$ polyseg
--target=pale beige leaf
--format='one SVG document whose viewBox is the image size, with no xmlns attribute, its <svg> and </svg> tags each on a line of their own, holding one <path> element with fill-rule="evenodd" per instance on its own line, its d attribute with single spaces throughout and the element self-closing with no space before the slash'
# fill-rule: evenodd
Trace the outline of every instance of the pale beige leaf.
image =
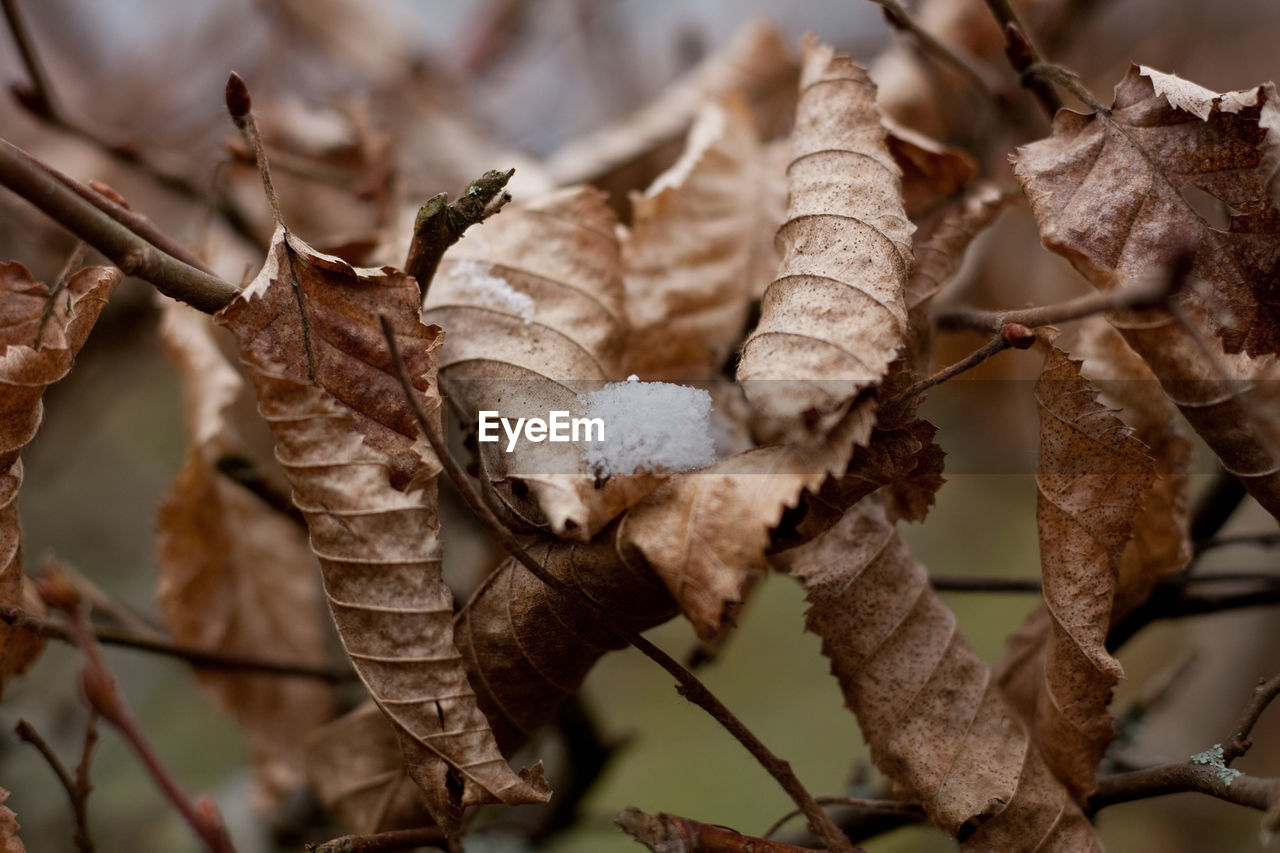
<svg viewBox="0 0 1280 853">
<path fill-rule="evenodd" d="M 26 853 L 26 849 L 18 834 L 20 827 L 15 813 L 4 804 L 12 793 L 0 787 L 0 853 Z"/>
<path fill-rule="evenodd" d="M 676 381 L 714 378 L 743 336 L 751 305 L 776 270 L 777 257 L 771 239 L 781 217 L 783 179 L 780 166 L 776 177 L 768 171 L 772 163 L 757 140 L 747 105 L 739 97 L 705 105 L 691 131 L 682 157 L 642 194 L 632 194 L 633 226 L 622 247 L 627 310 L 633 329 L 624 368 L 646 380 Z"/>
<path fill-rule="evenodd" d="M 821 638 L 824 652 L 870 747 L 872 760 L 892 780 L 921 801 L 933 824 L 964 840 L 963 849 L 977 851 L 1028 849 L 1071 851 L 1102 850 L 1093 830 L 1062 784 L 1056 781 L 1017 714 L 1006 704 L 989 671 L 959 633 L 954 615 L 933 593 L 924 567 L 914 559 L 875 498 L 867 498 L 850 509 L 836 526 L 815 541 L 776 557 L 779 566 L 804 584 L 810 604 L 805 626 Z"/>
<path fill-rule="evenodd" d="M 42 396 L 46 387 L 66 375 L 122 274 L 114 267 L 87 267 L 73 274 L 63 287 L 52 293 L 46 285 L 35 280 L 23 265 L 15 262 L 0 264 L 0 603 L 22 606 L 28 602 L 24 590 L 21 531 L 16 501 L 24 473 L 19 453 L 34 436 L 43 418 Z M 26 632 L 0 624 L 0 692 L 10 677 L 25 670 L 39 655 L 44 642 Z"/>
<path fill-rule="evenodd" d="M 558 184 L 569 185 L 596 179 L 683 135 L 707 100 L 714 101 L 735 92 L 751 103 L 759 116 L 758 123 L 769 127 L 793 102 L 796 71 L 789 46 L 777 30 L 756 20 L 743 24 L 721 49 L 710 55 L 664 91 L 659 97 L 619 122 L 570 141 L 550 156 L 545 167 Z"/>
<path fill-rule="evenodd" d="M 173 637 L 181 643 L 214 651 L 316 665 L 326 662 L 323 602 L 316 561 L 303 528 L 215 469 L 224 454 L 247 455 L 236 431 L 228 421 L 229 410 L 249 389 L 219 349 L 206 316 L 171 300 L 164 307 L 161 334 L 183 384 L 187 413 L 187 450 L 183 465 L 158 515 L 156 557 L 159 573 L 157 597 Z M 313 680 L 204 670 L 195 675 L 237 721 L 253 755 L 260 794 L 269 808 L 304 782 L 302 746 L 309 731 L 333 716 L 331 689 Z"/>
<path fill-rule="evenodd" d="M 398 338 L 421 405 L 438 414 L 439 399 L 434 379 L 441 332 L 418 321 L 418 289 L 412 278 L 392 270 L 356 270 L 335 259 L 318 255 L 280 228 L 263 271 L 218 318 L 235 335 L 264 416 L 276 437 L 276 453 L 294 488 L 294 502 L 306 517 L 312 548 L 320 559 L 325 589 L 338 633 L 358 674 L 395 727 L 410 775 L 421 789 L 432 817 L 448 831 L 456 829 L 463 807 L 484 802 L 541 802 L 549 795 L 538 766 L 526 778 L 515 775 L 503 760 L 468 682 L 453 641 L 451 595 L 441 576 L 436 491 L 437 459 L 415 438 L 417 430 L 392 370 L 377 318 L 387 317 Z"/>
<path fill-rule="evenodd" d="M 911 226 L 901 204 L 901 174 L 886 146 L 873 85 L 858 65 L 809 39 L 806 44 L 789 177 L 790 195 L 786 221 L 777 234 L 783 257 L 777 276 L 764 295 L 761 321 L 744 345 L 737 376 L 769 434 L 778 433 L 793 441 L 821 437 L 882 378 L 904 343 L 907 321 L 904 291 L 911 264 Z"/>
<path fill-rule="evenodd" d="M 1269 193 L 1277 142 L 1267 123 L 1277 97 L 1271 85 L 1208 97 L 1191 86 L 1157 74 L 1158 92 L 1151 73 L 1133 66 L 1116 90 L 1116 104 L 1109 113 L 1084 116 L 1064 110 L 1056 117 L 1053 136 L 1018 150 L 1016 172 L 1028 196 L 1046 246 L 1066 257 L 1099 288 L 1108 289 L 1125 280 L 1160 275 L 1169 258 L 1193 248 L 1195 258 L 1177 302 L 1192 326 L 1190 332 L 1169 315 L 1128 313 L 1112 318 L 1130 346 L 1147 361 L 1171 398 L 1210 447 L 1268 511 L 1280 518 L 1280 438 L 1276 433 L 1276 355 L 1280 335 L 1273 281 L 1280 264 L 1280 213 Z M 1169 104 L 1166 92 L 1195 113 Z M 1205 220 L 1195 205 L 1220 221 Z M 1207 359 L 1205 344 L 1216 352 Z"/>
<path fill-rule="evenodd" d="M 1154 465 L 1144 446 L 1112 412 L 1098 403 L 1093 388 L 1080 376 L 1079 363 L 1052 347 L 1034 392 L 1040 416 L 1040 449 L 1037 467 L 1037 512 L 1044 600 L 1053 622 L 1053 636 L 1046 651 L 1044 685 L 1037 702 L 1037 722 L 1041 749 L 1059 777 L 1081 797 L 1094 789 L 1098 764 L 1114 733 L 1107 709 L 1113 688 L 1123 670 L 1105 648 L 1123 553 L 1133 536 L 1135 520 L 1155 479 Z"/>
<path fill-rule="evenodd" d="M 770 445 L 746 450 L 705 469 L 677 475 L 631 509 L 623 517 L 619 532 L 619 548 L 625 559 L 634 549 L 663 581 L 702 639 L 710 641 L 733 625 L 734 617 L 749 587 L 768 569 L 765 557 L 771 541 L 771 531 L 781 523 L 786 512 L 798 508 L 806 492 L 816 492 L 828 479 L 828 471 L 842 470 L 856 435 L 871 434 L 870 414 L 861 410 L 850 412 L 823 445 Z"/>
<path fill-rule="evenodd" d="M 477 228 L 446 254 L 430 288 L 422 317 L 448 331 L 439 368 L 452 400 L 474 426 L 481 411 L 495 411 L 505 418 L 548 417 L 549 411 L 576 411 L 578 393 L 598 389 L 605 380 L 619 379 L 629 331 L 615 218 L 598 191 L 586 187 L 559 191 L 527 206 L 510 206 Z M 650 476 L 612 477 L 599 489 L 576 443 L 521 443 L 518 452 L 506 453 L 506 441 L 479 444 L 482 464 L 510 516 L 522 522 L 586 541 L 623 509 L 661 482 Z"/>
</svg>

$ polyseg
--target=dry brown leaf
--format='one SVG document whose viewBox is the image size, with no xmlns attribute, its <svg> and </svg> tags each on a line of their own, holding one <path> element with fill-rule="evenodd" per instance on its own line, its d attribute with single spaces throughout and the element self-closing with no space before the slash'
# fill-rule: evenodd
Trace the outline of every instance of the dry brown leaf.
<svg viewBox="0 0 1280 853">
<path fill-rule="evenodd" d="M 1084 356 L 1083 374 L 1102 389 L 1101 402 L 1118 407 L 1118 415 L 1134 432 L 1134 437 L 1143 442 L 1155 464 L 1155 478 L 1143 501 L 1143 509 L 1133 522 L 1133 537 L 1123 553 L 1111 621 L 1113 625 L 1149 596 L 1156 583 L 1166 576 L 1178 573 L 1188 565 L 1193 553 L 1190 532 L 1190 477 L 1195 450 L 1176 414 L 1176 408 L 1163 392 L 1149 367 L 1124 341 L 1118 331 L 1096 317 L 1085 325 L 1079 341 L 1080 354 Z"/>
<path fill-rule="evenodd" d="M 781 217 L 783 179 L 780 164 L 776 180 L 769 167 L 773 164 L 757 139 L 748 108 L 739 97 L 705 105 L 689 134 L 683 156 L 642 194 L 632 193 L 633 226 L 622 247 L 627 311 L 633 329 L 624 368 L 646 380 L 676 381 L 713 378 L 744 335 L 752 300 L 758 296 L 776 269 L 777 257 L 771 241 Z"/>
<path fill-rule="evenodd" d="M 171 300 L 165 305 L 160 333 L 177 367 L 186 397 L 188 445 L 183 465 L 158 515 L 156 557 L 159 573 L 157 596 L 170 631 L 178 642 L 214 651 L 317 665 L 326 662 L 323 603 L 316 561 L 298 524 L 216 470 L 217 461 L 226 454 L 245 455 L 243 444 L 228 420 L 228 411 L 248 387 L 220 351 L 206 316 Z M 204 670 L 195 675 L 236 720 L 249 745 L 265 807 L 270 808 L 303 783 L 303 742 L 309 731 L 333 717 L 331 688 L 312 680 Z"/>
<path fill-rule="evenodd" d="M 1107 709 L 1113 688 L 1124 671 L 1105 647 L 1123 554 L 1133 536 L 1134 524 L 1156 475 L 1145 447 L 1114 414 L 1096 401 L 1096 391 L 1080 376 L 1079 363 L 1052 347 L 1035 390 L 1040 419 L 1040 451 L 1036 477 L 1038 492 L 1037 512 L 1044 598 L 1054 629 L 1045 654 L 1043 687 L 1038 695 L 1036 719 L 1041 747 L 1051 767 L 1078 796 L 1085 796 L 1095 787 L 1097 767 L 1114 732 Z"/>
<path fill-rule="evenodd" d="M 1273 282 L 1280 267 L 1279 211 L 1268 193 L 1277 143 L 1269 131 L 1276 102 L 1272 86 L 1218 95 L 1148 69 L 1132 68 L 1116 90 L 1116 104 L 1109 113 L 1085 116 L 1062 110 L 1055 121 L 1053 136 L 1019 150 L 1015 170 L 1030 200 L 1046 246 L 1065 256 L 1100 289 L 1110 289 L 1125 280 L 1157 275 L 1169 258 L 1192 247 L 1196 250 L 1187 285 L 1176 298 L 1195 331 L 1189 334 L 1175 319 L 1163 314 L 1124 314 L 1112 318 L 1129 343 L 1147 362 L 1192 426 L 1269 512 L 1280 518 L 1280 445 L 1273 427 L 1276 400 L 1271 377 L 1280 336 Z M 1220 229 L 1201 216 L 1193 202 L 1222 207 Z M 1203 344 L 1218 350 L 1215 359 L 1206 359 Z"/>
<path fill-rule="evenodd" d="M 24 474 L 19 452 L 35 435 L 43 416 L 42 396 L 46 387 L 66 375 L 114 288 L 123 276 L 115 267 L 88 267 L 74 273 L 62 288 L 53 293 L 18 262 L 0 264 L 0 490 L 0 603 L 24 606 L 31 599 L 24 589 L 21 531 L 16 501 Z M 0 692 L 10 677 L 25 670 L 41 652 L 43 641 L 26 632 L 0 624 Z"/>
<path fill-rule="evenodd" d="M 902 172 L 904 210 L 914 219 L 927 212 L 941 202 L 958 194 L 977 173 L 977 165 L 970 156 L 961 149 L 946 145 L 914 129 L 900 123 L 883 114 L 881 120 L 887 132 L 886 145 Z"/>
<path fill-rule="evenodd" d="M 737 92 L 751 104 L 757 116 L 757 127 L 766 139 L 793 103 L 796 71 L 789 46 L 777 29 L 754 20 L 744 24 L 726 44 L 664 90 L 662 95 L 625 119 L 568 142 L 549 157 L 545 168 L 560 186 L 595 180 L 636 160 L 683 135 L 705 103 Z"/>
<path fill-rule="evenodd" d="M 4 804 L 12 793 L 0 787 L 0 853 L 26 853 L 26 849 L 18 834 L 20 827 L 15 813 Z"/>
<path fill-rule="evenodd" d="M 587 673 L 606 652 L 620 647 L 616 634 L 601 627 L 599 612 L 546 586 L 513 558 L 508 558 L 486 579 L 455 618 L 454 635 L 477 698 L 505 755 L 513 753 L 552 718 L 562 701 L 578 690 Z M 358 831 L 369 832 L 414 824 L 416 812 L 413 800 L 403 795 L 406 781 L 390 727 L 366 708 L 358 710 L 314 734 L 309 752 L 310 772 L 324 803 Z M 677 612 L 668 592 L 647 568 L 624 562 L 616 554 L 613 531 L 606 531 L 592 544 L 544 540 L 528 551 L 554 575 L 575 586 L 639 632 L 663 623 Z"/>
<path fill-rule="evenodd" d="M 647 814 L 634 807 L 627 807 L 615 817 L 614 823 L 654 853 L 727 853 L 732 850 L 747 853 L 804 853 L 809 849 L 774 840 L 745 836 L 727 827 L 709 824 L 667 813 Z"/>
<path fill-rule="evenodd" d="M 764 295 L 760 323 L 744 345 L 737 375 L 769 435 L 780 434 L 792 442 L 821 437 L 838 422 L 862 393 L 878 384 L 903 345 L 907 321 L 904 290 L 911 263 L 910 237 L 913 230 L 901 202 L 901 174 L 885 144 L 885 133 L 875 101 L 875 88 L 861 68 L 810 39 L 806 43 L 791 162 L 788 172 L 790 193 L 787 218 L 777 237 L 783 257 L 777 276 Z"/>
<path fill-rule="evenodd" d="M 453 642 L 451 595 L 441 576 L 435 479 L 440 465 L 423 443 L 413 440 L 416 428 L 392 370 L 377 318 L 387 316 L 398 338 L 421 406 L 438 412 L 439 398 L 433 379 L 441 332 L 418 321 L 418 289 L 412 278 L 392 270 L 354 270 L 338 260 L 317 254 L 279 228 L 263 271 L 218 318 L 236 337 L 262 412 L 276 438 L 276 453 L 294 488 L 294 502 L 305 516 L 338 633 L 359 675 L 396 729 L 409 773 L 422 790 L 430 815 L 446 830 L 454 830 L 464 806 L 486 802 L 543 802 L 549 795 L 539 767 L 520 777 L 509 769 L 476 702 Z"/>
<path fill-rule="evenodd" d="M 441 325 L 449 334 L 441 356 L 440 371 L 451 397 L 474 425 L 481 410 L 499 411 L 504 418 L 547 417 L 550 411 L 576 411 L 578 393 L 598 389 L 604 380 L 619 379 L 629 332 L 615 219 L 598 191 L 585 187 L 559 191 L 528 206 L 512 206 L 475 229 L 443 258 L 423 309 L 423 320 Z M 576 443 L 521 443 L 518 452 L 506 453 L 506 441 L 478 445 L 482 464 L 510 516 L 530 525 L 585 541 L 661 481 L 653 476 L 613 477 L 599 489 Z"/>
<path fill-rule="evenodd" d="M 772 445 L 745 450 L 702 470 L 677 475 L 628 511 L 621 521 L 618 539 L 620 553 L 629 561 L 634 550 L 664 582 L 701 639 L 710 642 L 730 627 L 749 588 L 768 568 L 765 557 L 771 542 L 771 531 L 781 523 L 787 510 L 797 508 L 806 492 L 816 492 L 828 478 L 828 472 L 844 465 L 856 436 L 871 434 L 870 412 L 852 411 L 821 445 Z"/>
<path fill-rule="evenodd" d="M 1062 785 L 1053 777 L 1019 718 L 1006 703 L 987 669 L 958 632 L 955 618 L 931 589 L 925 568 L 913 558 L 876 499 L 870 497 L 854 506 L 835 527 L 813 542 L 777 557 L 779 566 L 802 582 L 808 594 L 807 628 L 819 636 L 850 709 L 855 713 L 877 767 L 921 802 L 933 823 L 964 840 L 963 849 L 978 851 L 1027 849 L 1073 851 L 1102 850 L 1092 828 Z"/>
</svg>

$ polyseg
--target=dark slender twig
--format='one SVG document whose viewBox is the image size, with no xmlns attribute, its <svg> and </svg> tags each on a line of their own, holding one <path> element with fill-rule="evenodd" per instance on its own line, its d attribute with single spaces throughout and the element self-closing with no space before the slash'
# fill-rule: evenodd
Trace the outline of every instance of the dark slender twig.
<svg viewBox="0 0 1280 853">
<path fill-rule="evenodd" d="M 1007 349 L 1011 348 L 1012 344 L 1002 336 L 996 336 L 961 360 L 941 369 L 932 375 L 913 384 L 886 402 L 884 409 L 892 409 L 908 401 L 922 393 L 977 366 L 991 357 Z"/>
<path fill-rule="evenodd" d="M 940 314 L 937 319 L 938 327 L 946 329 L 970 329 L 987 332 L 998 332 L 1008 324 L 1018 324 L 1033 328 L 1081 319 L 1098 314 L 1124 310 L 1134 310 L 1166 306 L 1182 283 L 1177 277 L 1166 276 L 1159 279 L 1132 284 L 1126 287 L 1103 292 L 1094 292 L 1060 303 L 1030 308 L 999 311 L 992 311 L 968 307 L 953 308 Z"/>
<path fill-rule="evenodd" d="M 1039 593 L 1043 587 L 1039 578 L 946 576 L 932 576 L 929 581 L 935 590 L 941 592 L 990 592 Z"/>
<path fill-rule="evenodd" d="M 1211 481 L 1197 497 L 1191 513 L 1190 536 L 1198 551 L 1202 550 L 1200 543 L 1210 540 L 1225 525 L 1247 494 L 1245 487 L 1237 477 L 1219 466 Z"/>
<path fill-rule="evenodd" d="M 332 683 L 343 683 L 353 680 L 354 674 L 348 669 L 278 662 L 211 651 L 104 627 L 92 628 L 96 640 L 104 644 L 119 646 L 180 659 L 200 668 L 253 672 L 280 676 L 314 679 Z M 74 644 L 74 632 L 65 625 L 38 617 L 14 605 L 0 605 L 0 621 L 33 633 L 41 637 Z"/>
<path fill-rule="evenodd" d="M 1104 776 L 1098 779 L 1098 787 L 1087 803 L 1088 810 L 1093 813 L 1111 805 L 1179 793 L 1192 792 L 1201 793 L 1232 803 L 1264 811 L 1275 805 L 1280 798 L 1280 778 L 1260 778 L 1223 770 L 1212 765 L 1183 762 Z"/>
<path fill-rule="evenodd" d="M 958 71 L 961 75 L 977 93 L 991 99 L 995 98 L 991 82 L 971 64 L 921 26 L 912 17 L 897 0 L 869 0 L 884 9 L 886 15 L 892 26 L 913 36 L 923 50 Z"/>
<path fill-rule="evenodd" d="M 1006 42 L 1006 54 L 1014 70 L 1020 74 L 1020 84 L 1034 95 L 1051 120 L 1063 103 L 1051 84 L 1039 77 L 1027 74 L 1028 68 L 1043 63 L 1042 56 L 1030 37 L 1009 0 L 987 0 L 987 4 L 1005 34 Z"/>
<path fill-rule="evenodd" d="M 1280 545 L 1280 531 L 1269 531 L 1256 533 L 1214 537 L 1195 541 L 1195 551 L 1197 555 L 1210 551 L 1226 547 L 1245 545 L 1268 548 Z"/>
<path fill-rule="evenodd" d="M 56 172 L 27 153 L 0 139 L 0 183 L 29 201 L 65 228 L 102 253 L 125 272 L 147 280 L 163 293 L 212 314 L 227 304 L 239 293 L 233 285 L 181 261 L 158 248 L 94 206 L 67 186 L 73 180 L 64 176 L 54 177 Z"/>
<path fill-rule="evenodd" d="M 619 747 L 619 743 L 606 738 L 578 694 L 568 697 L 557 711 L 554 726 L 563 744 L 569 769 L 569 778 L 556 784 L 555 795 L 549 805 L 549 814 L 529 836 L 528 841 L 534 845 L 559 831 L 574 826 L 580 816 L 582 801 L 599 779 Z"/>
<path fill-rule="evenodd" d="M 1268 679 L 1260 679 L 1238 720 L 1222 744 L 1223 762 L 1227 767 L 1236 759 L 1245 754 L 1251 746 L 1249 737 L 1260 716 L 1280 693 L 1280 674 Z"/>
<path fill-rule="evenodd" d="M 37 588 L 47 605 L 61 611 L 68 620 L 71 638 L 86 659 L 80 673 L 82 694 L 88 705 L 123 737 L 160 790 L 212 853 L 235 853 L 216 805 L 206 797 L 190 800 L 140 728 L 124 697 L 120 692 L 92 629 L 84 615 L 83 604 L 77 590 L 53 560 L 46 560 L 44 576 L 37 582 Z"/>
<path fill-rule="evenodd" d="M 75 826 L 73 832 L 73 840 L 79 853 L 94 853 L 94 847 L 88 827 L 87 799 L 92 787 L 88 780 L 88 768 L 93 746 L 96 742 L 96 713 L 90 712 L 82 755 L 74 776 L 69 772 L 56 753 L 33 726 L 25 720 L 19 720 L 15 728 L 16 735 L 37 749 L 54 772 L 67 795 L 72 809 Z"/>
<path fill-rule="evenodd" d="M 232 480 L 256 496 L 273 509 L 289 518 L 305 530 L 306 524 L 304 515 L 294 504 L 290 495 L 271 484 L 253 461 L 243 456 L 232 454 L 225 454 L 216 460 L 215 467 L 218 472 Z"/>
<path fill-rule="evenodd" d="M 500 210 L 512 197 L 505 191 L 505 187 L 514 173 L 513 169 L 507 171 L 489 170 L 471 184 L 457 200 L 450 202 L 446 193 L 441 193 L 428 200 L 419 210 L 415 219 L 414 231 L 404 270 L 417 280 L 424 302 L 430 285 L 444 252 L 461 238 L 462 234 L 471 226 L 483 221 Z"/>
<path fill-rule="evenodd" d="M 797 777 L 789 764 L 776 755 L 694 675 L 667 653 L 621 622 L 617 616 L 578 589 L 553 575 L 527 553 L 519 541 L 482 500 L 465 473 L 449 452 L 441 431 L 422 408 L 415 394 L 389 319 L 384 315 L 381 322 L 391 361 L 407 402 L 425 436 L 467 505 L 504 548 L 545 585 L 562 595 L 582 603 L 588 611 L 597 614 L 599 626 L 638 649 L 676 679 L 680 693 L 706 711 L 742 745 L 781 786 L 808 818 L 811 826 L 832 852 L 853 853 L 854 847 L 825 814 Z"/>
<path fill-rule="evenodd" d="M 308 844 L 305 849 L 310 853 L 391 853 L 444 843 L 445 835 L 441 829 L 433 826 L 429 827 L 405 829 L 366 835 L 349 835 L 340 837 L 318 844 Z"/>
<path fill-rule="evenodd" d="M 250 243 L 261 248 L 265 246 L 250 222 L 230 199 L 207 192 L 184 175 L 163 169 L 144 157 L 134 146 L 109 141 L 86 127 L 71 120 L 59 106 L 39 59 L 29 32 L 18 11 L 16 0 L 3 0 L 3 12 L 30 81 L 30 87 L 15 85 L 11 91 L 19 103 L 33 115 L 59 131 L 87 142 L 117 160 L 143 173 L 167 190 L 210 207 L 219 213 L 233 231 Z"/>
<path fill-rule="evenodd" d="M 927 818 L 921 804 L 916 801 L 834 796 L 822 796 L 815 798 L 823 806 L 840 806 L 885 816 L 905 818 L 907 822 L 925 822 Z M 793 810 L 780 817 L 767 829 L 760 836 L 769 839 L 789 821 L 801 813 Z"/>
</svg>

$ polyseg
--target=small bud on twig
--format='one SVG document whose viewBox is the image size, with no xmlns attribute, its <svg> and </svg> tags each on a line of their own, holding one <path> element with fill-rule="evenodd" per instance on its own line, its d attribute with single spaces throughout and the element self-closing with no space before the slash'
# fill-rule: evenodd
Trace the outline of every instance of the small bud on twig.
<svg viewBox="0 0 1280 853">
<path fill-rule="evenodd" d="M 1036 338 L 1034 330 L 1025 325 L 1017 323 L 1006 323 L 1001 327 L 1000 335 L 1011 347 L 1018 349 L 1027 349 L 1034 345 Z"/>
<path fill-rule="evenodd" d="M 246 83 L 236 72 L 232 71 L 227 81 L 225 92 L 225 103 L 231 117 L 237 126 L 241 125 L 244 119 L 252 109 L 252 101 Z"/>
</svg>

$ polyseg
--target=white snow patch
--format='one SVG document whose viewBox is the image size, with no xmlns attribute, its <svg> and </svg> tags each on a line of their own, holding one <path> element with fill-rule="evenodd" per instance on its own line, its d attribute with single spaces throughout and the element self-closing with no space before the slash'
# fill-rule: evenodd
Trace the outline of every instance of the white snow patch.
<svg viewBox="0 0 1280 853">
<path fill-rule="evenodd" d="M 578 395 L 579 417 L 603 419 L 605 441 L 581 443 L 579 447 L 592 472 L 599 477 L 641 473 L 672 473 L 700 468 L 714 463 L 717 459 L 710 424 L 713 400 L 705 390 L 661 382 L 641 382 L 634 374 L 624 382 L 607 383 L 601 390 Z"/>
<path fill-rule="evenodd" d="M 462 259 L 453 264 L 452 273 L 462 279 L 463 286 L 483 304 L 492 308 L 509 311 L 521 317 L 526 325 L 534 319 L 535 303 L 532 297 L 516 290 L 505 279 L 493 274 L 493 265 L 472 259 Z"/>
</svg>

